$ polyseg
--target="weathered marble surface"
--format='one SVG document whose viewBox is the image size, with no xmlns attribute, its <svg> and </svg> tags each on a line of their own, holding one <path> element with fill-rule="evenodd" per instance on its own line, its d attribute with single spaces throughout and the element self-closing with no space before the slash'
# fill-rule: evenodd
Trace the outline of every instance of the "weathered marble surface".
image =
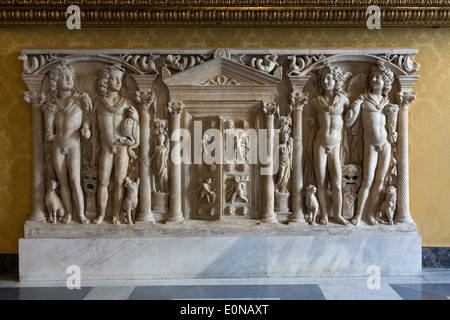
<svg viewBox="0 0 450 320">
<path fill-rule="evenodd" d="M 65 280 L 70 276 L 66 272 L 68 265 L 79 265 L 81 273 L 81 278 L 87 280 L 173 278 L 246 278 L 277 277 L 334 276 L 367 276 L 367 268 L 371 265 L 378 265 L 383 276 L 417 275 L 421 274 L 421 237 L 416 235 L 366 236 L 231 236 L 185 237 L 181 236 L 163 237 L 76 239 L 20 239 L 20 281 L 53 280 Z"/>
</svg>

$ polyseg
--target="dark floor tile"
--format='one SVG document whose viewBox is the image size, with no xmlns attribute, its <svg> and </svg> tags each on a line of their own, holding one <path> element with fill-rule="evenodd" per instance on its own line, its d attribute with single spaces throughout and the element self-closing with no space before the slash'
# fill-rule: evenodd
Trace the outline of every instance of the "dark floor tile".
<svg viewBox="0 0 450 320">
<path fill-rule="evenodd" d="M 82 300 L 86 295 L 92 288 L 88 287 L 83 288 L 79 289 L 70 289 L 63 287 L 27 287 L 25 288 L 0 288 L 0 300 Z"/>
<path fill-rule="evenodd" d="M 450 284 L 389 284 L 404 300 L 446 300 L 450 295 Z"/>
</svg>

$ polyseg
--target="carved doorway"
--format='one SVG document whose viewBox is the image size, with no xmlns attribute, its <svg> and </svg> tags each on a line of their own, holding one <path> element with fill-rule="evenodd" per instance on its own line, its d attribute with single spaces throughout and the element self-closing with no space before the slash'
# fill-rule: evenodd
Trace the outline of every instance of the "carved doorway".
<svg viewBox="0 0 450 320">
<path fill-rule="evenodd" d="M 193 153 L 201 151 L 201 159 L 193 159 L 193 163 L 185 167 L 184 188 L 189 195 L 184 207 L 184 212 L 190 219 L 215 220 L 258 219 L 257 200 L 259 198 L 256 189 L 259 182 L 258 167 L 257 163 L 250 158 L 251 152 L 258 152 L 256 144 L 256 134 L 260 122 L 258 109 L 249 108 L 248 104 L 243 104 L 240 108 L 234 109 L 239 112 L 224 113 L 223 109 L 209 110 L 212 114 L 221 114 L 217 116 L 205 116 L 198 109 L 190 107 L 186 108 L 185 128 L 189 128 L 191 139 L 191 149 Z"/>
</svg>

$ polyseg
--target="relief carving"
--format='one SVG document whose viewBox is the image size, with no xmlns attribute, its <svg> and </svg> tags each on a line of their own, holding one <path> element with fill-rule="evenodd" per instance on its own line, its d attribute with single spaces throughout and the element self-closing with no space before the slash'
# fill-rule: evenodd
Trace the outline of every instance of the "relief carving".
<svg viewBox="0 0 450 320">
<path fill-rule="evenodd" d="M 397 223 L 412 222 L 409 211 L 408 166 L 408 108 L 417 94 L 410 91 L 417 78 L 419 67 L 407 50 L 371 53 L 313 50 L 238 50 L 219 49 L 198 51 L 128 50 L 85 54 L 81 51 L 52 53 L 25 50 L 19 59 L 23 61 L 23 77 L 29 88 L 23 97 L 33 108 L 33 211 L 29 220 L 46 220 L 57 228 L 59 223 L 129 224 L 144 223 L 182 223 L 187 219 L 243 221 L 248 220 L 263 224 L 319 224 L 322 228 L 370 225 L 374 228 L 389 228 Z M 195 121 L 200 121 L 209 128 L 195 135 Z M 197 158 L 188 153 L 200 152 Z"/>
</svg>

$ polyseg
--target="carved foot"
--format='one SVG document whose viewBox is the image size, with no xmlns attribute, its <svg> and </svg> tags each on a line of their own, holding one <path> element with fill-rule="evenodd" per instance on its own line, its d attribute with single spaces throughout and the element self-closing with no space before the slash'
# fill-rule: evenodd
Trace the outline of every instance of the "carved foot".
<svg viewBox="0 0 450 320">
<path fill-rule="evenodd" d="M 72 214 L 70 213 L 66 213 L 60 220 L 61 223 L 68 223 L 70 222 L 72 218 Z"/>
<path fill-rule="evenodd" d="M 103 215 L 99 215 L 94 221 L 95 224 L 101 224 L 103 221 L 105 216 Z"/>
<path fill-rule="evenodd" d="M 369 224 L 374 225 L 378 225 L 378 221 L 373 217 L 369 216 L 368 219 Z"/>
<path fill-rule="evenodd" d="M 52 224 L 56 224 L 57 222 L 58 221 L 54 218 L 50 218 L 49 217 L 48 222 Z"/>
<path fill-rule="evenodd" d="M 328 225 L 328 219 L 327 217 L 323 217 L 319 220 L 319 224 L 322 225 Z"/>
<path fill-rule="evenodd" d="M 345 219 L 341 216 L 336 216 L 335 219 L 336 222 L 343 225 L 350 226 L 351 224 L 350 222 Z"/>
<path fill-rule="evenodd" d="M 113 224 L 117 224 L 115 225 L 121 224 L 120 218 L 116 215 L 114 215 L 112 220 Z"/>
<path fill-rule="evenodd" d="M 351 220 L 351 224 L 355 225 L 355 226 L 359 224 L 361 217 L 359 216 L 357 216 Z"/>
<path fill-rule="evenodd" d="M 82 224 L 88 224 L 90 223 L 89 218 L 88 220 L 84 214 L 80 214 L 80 220 Z"/>
</svg>

